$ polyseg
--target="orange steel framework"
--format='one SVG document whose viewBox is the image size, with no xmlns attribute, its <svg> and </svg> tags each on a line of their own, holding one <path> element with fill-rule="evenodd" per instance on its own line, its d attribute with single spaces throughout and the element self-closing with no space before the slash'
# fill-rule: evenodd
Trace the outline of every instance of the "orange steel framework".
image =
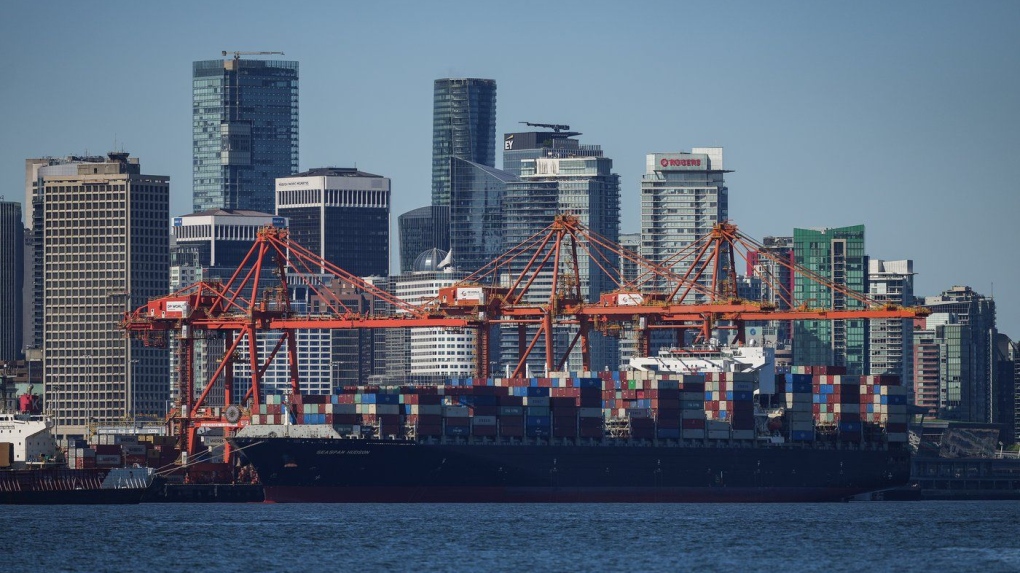
<svg viewBox="0 0 1020 573">
<path fill-rule="evenodd" d="M 199 282 L 126 314 L 123 324 L 129 335 L 152 345 L 165 345 L 172 332 L 179 342 L 180 402 L 167 421 L 180 439 L 180 449 L 194 455 L 197 429 L 205 425 L 235 429 L 247 423 L 246 417 L 229 421 L 220 410 L 204 406 L 212 387 L 222 382 L 226 404 L 259 405 L 263 376 L 285 344 L 291 394 L 300 395 L 296 330 L 308 329 L 445 328 L 476 330 L 475 370 L 478 377 L 488 377 L 491 330 L 497 325 L 517 325 L 519 358 L 511 377 L 523 377 L 528 357 L 543 342 L 546 370 L 560 370 L 575 347 L 579 349 L 584 369 L 590 370 L 590 337 L 592 330 L 614 336 L 627 323 L 637 332 L 638 352 L 648 354 L 651 329 L 689 330 L 706 340 L 715 329 L 732 329 L 741 343 L 744 321 L 914 318 L 928 311 L 881 304 L 771 254 L 727 222 L 716 225 L 710 234 L 669 260 L 654 263 L 586 229 L 574 215 L 558 215 L 552 224 L 454 286 L 441 288 L 436 299 L 414 306 L 347 272 L 289 239 L 286 229 L 264 227 L 242 263 L 225 284 Z M 861 309 L 837 311 L 810 307 L 794 299 L 784 285 L 769 284 L 790 310 L 778 310 L 774 304 L 742 300 L 737 296 L 736 259 L 752 251 L 856 301 Z M 344 303 L 336 292 L 313 281 L 304 282 L 326 308 L 317 314 L 297 314 L 290 308 L 290 283 L 316 274 L 326 274 L 388 304 L 392 311 L 382 314 L 358 312 Z M 194 341 L 204 330 L 223 333 L 228 349 L 199 396 L 195 398 Z M 240 345 L 247 344 L 251 381 L 244 396 L 236 401 L 232 365 Z M 615 282 L 616 289 L 588 301 L 582 288 L 582 271 L 596 272 L 592 265 Z M 555 356 L 553 328 L 566 325 L 576 330 L 563 354 Z M 620 259 L 628 260 L 640 270 L 635 281 L 623 282 L 618 271 Z M 274 348 L 264 357 L 259 355 L 258 338 L 269 340 L 278 333 Z M 275 273 L 278 285 L 259 284 L 269 268 Z M 671 270 L 680 261 L 691 261 L 683 275 Z M 548 293 L 531 294 L 539 281 L 548 285 Z M 581 262 L 584 255 L 590 263 L 587 269 Z"/>
</svg>

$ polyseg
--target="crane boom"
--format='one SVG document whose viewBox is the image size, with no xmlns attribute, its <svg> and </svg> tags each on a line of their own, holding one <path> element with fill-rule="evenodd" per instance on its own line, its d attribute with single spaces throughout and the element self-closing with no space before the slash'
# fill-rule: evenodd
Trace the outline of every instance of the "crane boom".
<svg viewBox="0 0 1020 573">
<path fill-rule="evenodd" d="M 245 55 L 284 55 L 283 51 L 234 51 L 230 52 L 225 50 L 220 52 L 225 58 L 228 54 L 232 53 L 234 57 L 233 59 L 236 60 L 240 59 L 240 56 Z"/>
<path fill-rule="evenodd" d="M 542 127 L 555 130 L 553 132 L 567 131 L 571 130 L 569 125 L 557 124 L 535 123 L 531 122 L 523 121 L 521 123 L 531 127 Z"/>
</svg>

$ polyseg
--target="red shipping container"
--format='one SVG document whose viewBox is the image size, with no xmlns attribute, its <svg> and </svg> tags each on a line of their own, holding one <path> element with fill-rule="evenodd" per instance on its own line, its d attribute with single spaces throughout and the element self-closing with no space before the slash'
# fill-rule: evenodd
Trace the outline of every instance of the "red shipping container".
<svg viewBox="0 0 1020 573">
<path fill-rule="evenodd" d="M 682 419 L 681 424 L 683 429 L 705 429 L 705 419 Z"/>
</svg>

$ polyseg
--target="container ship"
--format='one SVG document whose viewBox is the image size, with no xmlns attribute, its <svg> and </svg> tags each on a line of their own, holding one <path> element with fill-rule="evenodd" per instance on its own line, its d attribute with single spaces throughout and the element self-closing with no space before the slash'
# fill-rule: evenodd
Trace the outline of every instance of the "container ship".
<svg viewBox="0 0 1020 573">
<path fill-rule="evenodd" d="M 139 466 L 126 467 L 119 462 L 102 467 L 96 464 L 96 455 L 88 456 L 85 448 L 70 448 L 67 460 L 61 460 L 51 430 L 51 424 L 45 417 L 25 414 L 0 414 L 0 504 L 131 504 L 140 502 L 144 494 L 153 483 L 154 470 Z"/>
<path fill-rule="evenodd" d="M 847 376 L 838 367 L 794 367 L 792 373 L 775 375 L 767 348 L 745 348 L 720 352 L 671 354 L 632 360 L 630 370 L 614 372 L 563 372 L 540 378 L 452 379 L 442 386 L 347 387 L 329 396 L 269 396 L 251 415 L 251 423 L 229 439 L 258 472 L 268 502 L 805 502 L 834 501 L 906 484 L 910 474 L 910 451 L 907 445 L 905 391 L 894 376 Z"/>
</svg>

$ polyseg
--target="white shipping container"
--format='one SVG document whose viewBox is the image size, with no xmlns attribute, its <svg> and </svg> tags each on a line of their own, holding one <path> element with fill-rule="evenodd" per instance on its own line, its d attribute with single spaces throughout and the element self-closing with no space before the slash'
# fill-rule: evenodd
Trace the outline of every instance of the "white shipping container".
<svg viewBox="0 0 1020 573">
<path fill-rule="evenodd" d="M 470 409 L 466 407 L 458 406 L 445 406 L 443 409 L 443 415 L 449 418 L 453 417 L 458 418 L 466 418 L 470 416 Z"/>
</svg>

